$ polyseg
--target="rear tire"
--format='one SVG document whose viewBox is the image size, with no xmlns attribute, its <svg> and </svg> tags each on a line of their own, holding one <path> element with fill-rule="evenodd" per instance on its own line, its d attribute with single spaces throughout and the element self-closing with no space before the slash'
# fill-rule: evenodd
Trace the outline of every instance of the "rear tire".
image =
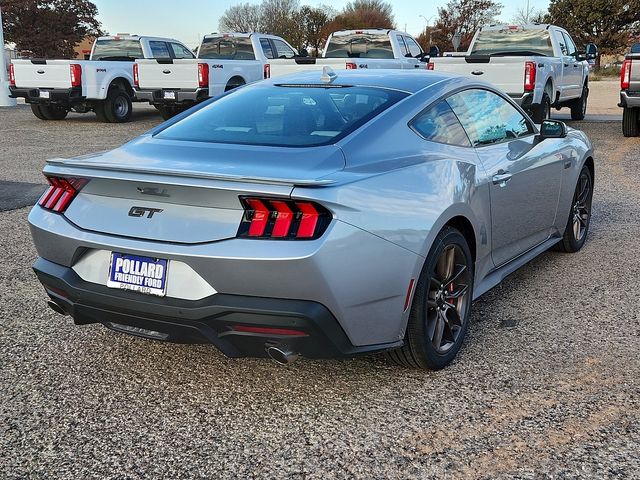
<svg viewBox="0 0 640 480">
<path fill-rule="evenodd" d="M 465 237 L 457 230 L 451 227 L 445 227 L 437 236 L 426 260 L 416 287 L 407 327 L 404 345 L 396 350 L 386 352 L 386 357 L 395 363 L 406 367 L 439 370 L 451 362 L 461 347 L 468 325 L 473 289 L 473 260 Z"/>
<path fill-rule="evenodd" d="M 542 97 L 540 104 L 536 106 L 532 113 L 532 119 L 536 124 L 540 124 L 546 119 L 550 118 L 551 105 L 551 101 L 549 95 L 545 92 Z"/>
<path fill-rule="evenodd" d="M 588 87 L 584 85 L 581 97 L 577 99 L 572 101 L 570 105 L 571 113 L 571 119 L 575 121 L 579 121 L 584 120 L 586 115 L 588 94 Z"/>
<path fill-rule="evenodd" d="M 569 253 L 574 253 L 580 250 L 583 246 L 586 240 L 590 223 L 593 191 L 593 179 L 589 168 L 585 165 L 581 171 L 576 186 L 564 234 L 562 240 L 554 246 L 554 250 Z"/>
<path fill-rule="evenodd" d="M 109 89 L 107 97 L 103 102 L 98 102 L 94 105 L 94 109 L 99 120 L 104 122 L 113 123 L 123 123 L 131 121 L 132 109 L 132 103 L 131 98 L 125 89 L 120 85 L 112 85 Z"/>
<path fill-rule="evenodd" d="M 31 103 L 30 105 L 31 107 L 32 112 L 38 119 L 46 121 L 47 119 L 42 112 L 40 108 L 40 105 Z"/>
<path fill-rule="evenodd" d="M 38 109 L 45 120 L 59 121 L 65 119 L 69 111 L 61 107 L 57 107 L 48 105 L 37 105 Z M 32 110 L 33 112 L 33 105 Z"/>
<path fill-rule="evenodd" d="M 180 110 L 175 107 L 167 106 L 158 106 L 157 108 L 160 113 L 160 114 L 164 120 L 168 120 L 172 118 L 182 111 L 180 111 Z"/>
<path fill-rule="evenodd" d="M 623 135 L 626 137 L 637 137 L 640 133 L 639 120 L 640 122 L 640 108 L 632 108 L 624 107 L 623 112 L 623 119 L 622 123 Z"/>
</svg>

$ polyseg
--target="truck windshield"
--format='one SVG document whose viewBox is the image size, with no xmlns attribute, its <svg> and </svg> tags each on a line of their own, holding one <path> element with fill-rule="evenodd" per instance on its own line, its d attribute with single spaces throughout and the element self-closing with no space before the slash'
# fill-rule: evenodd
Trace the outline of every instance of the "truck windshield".
<svg viewBox="0 0 640 480">
<path fill-rule="evenodd" d="M 204 39 L 198 52 L 198 58 L 203 59 L 238 60 L 255 60 L 255 56 L 250 37 L 211 37 Z"/>
<path fill-rule="evenodd" d="M 354 34 L 343 35 L 332 35 L 324 58 L 363 58 L 392 59 L 394 56 L 389 35 L 385 34 Z"/>
<path fill-rule="evenodd" d="M 553 56 L 553 49 L 549 30 L 543 29 L 531 29 L 533 30 L 506 28 L 501 30 L 486 30 L 479 33 L 473 46 L 472 55 L 530 55 Z"/>
<path fill-rule="evenodd" d="M 158 133 L 156 137 L 162 139 L 203 142 L 292 147 L 306 147 L 332 144 L 366 123 L 406 96 L 405 92 L 371 87 L 353 87 L 299 86 L 255 85 L 240 89 L 222 97 Z"/>
<path fill-rule="evenodd" d="M 145 58 L 144 56 L 141 45 L 139 40 L 121 39 L 100 39 L 96 41 L 92 57 L 93 60 L 132 60 Z"/>
</svg>

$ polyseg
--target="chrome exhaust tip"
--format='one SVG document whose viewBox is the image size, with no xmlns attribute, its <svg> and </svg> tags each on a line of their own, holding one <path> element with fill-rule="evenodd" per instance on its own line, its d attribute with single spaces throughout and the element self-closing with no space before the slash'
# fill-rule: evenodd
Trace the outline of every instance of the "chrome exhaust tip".
<svg viewBox="0 0 640 480">
<path fill-rule="evenodd" d="M 67 316 L 68 314 L 65 309 L 53 301 L 49 300 L 47 304 L 51 310 L 52 309 L 55 312 L 64 316 Z"/>
<path fill-rule="evenodd" d="M 297 359 L 299 355 L 285 347 L 268 346 L 266 351 L 270 358 L 276 362 L 281 365 L 287 365 L 292 363 Z"/>
</svg>

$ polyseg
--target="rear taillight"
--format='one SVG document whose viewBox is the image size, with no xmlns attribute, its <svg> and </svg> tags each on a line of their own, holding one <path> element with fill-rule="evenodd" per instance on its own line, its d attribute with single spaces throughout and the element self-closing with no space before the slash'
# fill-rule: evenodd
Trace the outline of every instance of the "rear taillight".
<svg viewBox="0 0 640 480">
<path fill-rule="evenodd" d="M 632 63 L 632 59 L 626 59 L 623 63 L 621 70 L 621 89 L 625 90 L 630 88 L 630 80 Z"/>
<path fill-rule="evenodd" d="M 524 91 L 532 91 L 535 89 L 536 71 L 536 63 L 527 61 L 529 62 L 525 62 L 524 86 Z"/>
<path fill-rule="evenodd" d="M 15 69 L 14 64 L 11 63 L 9 66 L 9 78 L 10 86 L 16 86 L 15 73 Z"/>
<path fill-rule="evenodd" d="M 432 62 L 428 62 L 426 65 L 426 69 L 429 70 L 434 70 L 434 64 Z"/>
<path fill-rule="evenodd" d="M 82 70 L 81 65 L 77 64 L 72 64 L 70 65 L 70 69 L 71 83 L 72 87 L 79 87 L 81 86 L 82 76 Z"/>
<path fill-rule="evenodd" d="M 346 69 L 357 69 L 357 64 L 352 62 L 347 62 L 346 65 Z"/>
<path fill-rule="evenodd" d="M 270 77 L 270 64 L 265 64 L 263 68 L 263 75 L 264 79 L 269 79 Z"/>
<path fill-rule="evenodd" d="M 268 239 L 283 239 L 294 240 L 319 238 L 331 222 L 332 216 L 328 210 L 315 202 L 272 198 L 241 197 L 241 202 L 245 211 L 237 236 L 243 238 Z"/>
<path fill-rule="evenodd" d="M 198 63 L 198 77 L 199 87 L 204 88 L 209 87 L 209 65 L 206 63 Z"/>
<path fill-rule="evenodd" d="M 38 202 L 38 205 L 48 210 L 59 213 L 64 212 L 78 193 L 89 181 L 83 178 L 71 178 L 48 176 L 47 179 L 50 185 Z"/>
<path fill-rule="evenodd" d="M 134 63 L 133 66 L 133 78 L 135 88 L 140 86 L 139 81 L 139 67 L 137 63 Z"/>
</svg>

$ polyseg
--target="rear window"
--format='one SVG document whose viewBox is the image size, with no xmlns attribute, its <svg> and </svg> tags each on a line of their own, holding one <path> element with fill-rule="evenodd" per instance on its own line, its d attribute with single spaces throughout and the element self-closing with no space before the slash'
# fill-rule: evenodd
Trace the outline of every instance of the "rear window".
<svg viewBox="0 0 640 480">
<path fill-rule="evenodd" d="M 141 45 L 139 40 L 121 39 L 103 39 L 101 40 L 97 40 L 93 53 L 92 60 L 114 60 L 114 61 L 142 59 L 144 56 Z"/>
<path fill-rule="evenodd" d="M 387 34 L 351 34 L 347 35 L 336 35 L 332 36 L 326 52 L 325 57 L 330 58 L 367 58 L 390 59 L 394 58 L 393 52 L 390 39 Z"/>
<path fill-rule="evenodd" d="M 250 38 L 246 37 L 217 37 L 213 38 L 205 38 L 199 50 L 198 57 L 202 59 L 240 60 L 255 60 L 255 56 Z"/>
<path fill-rule="evenodd" d="M 489 30 L 480 32 L 475 42 L 472 54 L 485 55 L 514 55 L 518 54 L 527 55 L 553 56 L 553 48 L 549 30 L 538 29 L 528 30 L 516 28 L 506 28 L 501 30 Z"/>
<path fill-rule="evenodd" d="M 157 138 L 188 141 L 295 147 L 305 147 L 331 144 L 363 125 L 407 95 L 402 92 L 369 87 L 279 86 L 249 86 L 221 98 L 157 134 Z"/>
</svg>

